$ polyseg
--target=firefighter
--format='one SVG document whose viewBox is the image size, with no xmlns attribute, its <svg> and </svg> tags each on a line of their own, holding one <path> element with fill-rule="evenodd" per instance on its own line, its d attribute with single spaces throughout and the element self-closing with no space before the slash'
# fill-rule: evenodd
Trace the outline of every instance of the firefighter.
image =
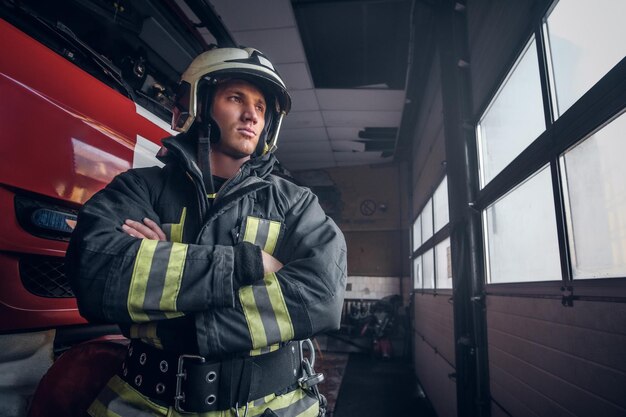
<svg viewBox="0 0 626 417">
<path fill-rule="evenodd" d="M 158 156 L 165 166 L 130 170 L 117 176 L 107 187 L 92 197 L 81 210 L 67 253 L 68 272 L 82 316 L 92 321 L 116 322 L 131 341 L 123 364 L 89 408 L 91 416 L 172 416 L 193 414 L 205 416 L 323 416 L 324 404 L 315 385 L 322 378 L 310 368 L 300 341 L 339 326 L 346 275 L 346 253 L 344 237 L 333 221 L 325 215 L 312 191 L 272 174 L 280 125 L 292 102 L 279 74 L 265 55 L 253 48 L 216 48 L 200 54 L 182 75 L 171 125 L 180 134 L 165 139 Z"/>
</svg>

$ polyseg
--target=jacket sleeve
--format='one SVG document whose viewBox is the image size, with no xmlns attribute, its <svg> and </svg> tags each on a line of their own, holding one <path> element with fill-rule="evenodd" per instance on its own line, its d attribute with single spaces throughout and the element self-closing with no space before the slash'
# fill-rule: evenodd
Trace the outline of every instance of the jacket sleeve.
<svg viewBox="0 0 626 417">
<path fill-rule="evenodd" d="M 320 332 L 339 328 L 346 281 L 346 247 L 343 235 L 333 221 L 325 215 L 314 194 L 304 187 L 285 217 L 285 233 L 279 250 L 275 255 L 285 266 L 276 273 L 269 274 L 257 282 L 239 289 L 235 308 L 208 311 L 197 315 L 196 323 L 199 347 L 202 354 L 208 355 L 265 348 L 282 341 L 306 339 Z"/>
<path fill-rule="evenodd" d="M 176 317 L 216 307 L 233 307 L 235 303 L 235 292 L 233 288 L 233 264 L 234 252 L 231 246 L 205 246 L 134 238 L 126 234 L 121 227 L 126 219 L 142 220 L 145 216 L 160 224 L 160 219 L 152 208 L 156 193 L 149 188 L 144 178 L 159 174 L 155 169 L 142 171 L 131 170 L 116 177 L 107 187 L 96 194 L 85 204 L 79 213 L 76 228 L 72 235 L 66 258 L 67 271 L 82 315 L 89 320 L 104 321 L 122 324 L 139 323 Z"/>
</svg>

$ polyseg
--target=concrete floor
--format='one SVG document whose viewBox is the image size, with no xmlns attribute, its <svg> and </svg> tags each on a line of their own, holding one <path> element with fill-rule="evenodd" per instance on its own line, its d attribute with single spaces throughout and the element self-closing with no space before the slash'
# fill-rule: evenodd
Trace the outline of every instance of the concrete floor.
<svg viewBox="0 0 626 417">
<path fill-rule="evenodd" d="M 436 417 L 435 413 L 427 399 L 418 397 L 414 373 L 410 363 L 407 359 L 397 358 L 385 360 L 361 353 L 341 354 L 325 353 L 318 360 L 317 370 L 325 373 L 327 381 L 320 385 L 320 390 L 329 398 L 329 408 L 328 417 Z"/>
</svg>

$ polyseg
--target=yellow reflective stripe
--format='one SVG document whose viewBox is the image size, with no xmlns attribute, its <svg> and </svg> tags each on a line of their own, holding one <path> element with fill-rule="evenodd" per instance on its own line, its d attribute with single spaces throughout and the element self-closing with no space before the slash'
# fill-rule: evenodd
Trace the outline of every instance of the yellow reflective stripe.
<svg viewBox="0 0 626 417">
<path fill-rule="evenodd" d="M 261 317 L 254 298 L 253 290 L 253 286 L 244 286 L 239 289 L 239 296 L 248 326 L 252 342 L 253 348 L 256 349 L 267 345 L 267 339 Z"/>
<path fill-rule="evenodd" d="M 299 408 L 297 404 L 303 401 L 311 401 L 312 405 L 302 412 L 295 416 L 300 417 L 318 416 L 318 402 L 309 396 L 300 388 L 279 396 L 272 394 L 264 397 L 264 401 L 249 401 L 248 406 L 248 415 L 259 416 L 268 408 L 277 411 L 282 410 L 294 412 L 293 407 Z M 112 399 L 112 403 L 118 403 L 120 409 L 131 411 L 142 410 L 146 413 L 162 416 L 170 415 L 168 408 L 157 405 L 122 381 L 118 376 L 114 376 L 107 384 L 107 388 L 119 397 Z M 131 417 L 126 413 L 122 416 L 106 408 L 106 406 L 96 399 L 89 408 L 89 413 L 96 417 Z M 235 416 L 235 409 L 224 411 L 217 411 L 197 414 L 193 416 L 212 417 Z M 239 415 L 245 415 L 246 405 L 239 407 Z M 173 415 L 179 415 L 175 411 Z"/>
<path fill-rule="evenodd" d="M 97 398 L 91 404 L 87 411 L 90 416 L 97 417 L 123 417 L 118 414 L 112 411 L 107 409 Z"/>
<path fill-rule="evenodd" d="M 169 319 L 182 316 L 184 314 L 176 311 L 176 305 L 177 298 L 179 294 L 186 257 L 188 245 L 180 243 L 172 243 L 169 260 L 167 268 L 163 290 L 159 306 L 160 310 L 164 312 L 165 316 Z M 184 210 L 183 215 L 184 218 Z"/>
<path fill-rule="evenodd" d="M 257 356 L 259 355 L 268 353 L 273 352 L 279 349 L 280 345 L 281 344 L 277 343 L 275 344 L 257 349 L 251 350 L 249 353 L 250 356 Z"/>
<path fill-rule="evenodd" d="M 217 195 L 217 193 L 208 193 L 207 196 L 207 198 L 211 199 L 215 199 Z"/>
<path fill-rule="evenodd" d="M 186 207 L 183 208 L 180 220 L 178 224 L 171 224 L 170 240 L 173 242 L 179 242 L 179 243 L 183 241 L 183 233 L 184 225 L 186 217 Z"/>
<path fill-rule="evenodd" d="M 256 236 L 258 232 L 259 223 L 259 219 L 254 217 L 248 216 L 247 218 L 245 232 L 243 240 L 254 244 L 255 242 Z"/>
<path fill-rule="evenodd" d="M 143 239 L 137 254 L 131 279 L 127 303 L 127 307 L 132 321 L 137 322 L 144 322 L 149 320 L 148 315 L 143 311 L 143 307 L 147 285 L 153 257 L 157 246 L 158 241 L 154 240 Z"/>
<path fill-rule="evenodd" d="M 300 401 L 310 399 L 304 391 L 300 388 L 288 393 L 278 396 L 271 394 L 265 397 L 266 401 L 256 405 L 254 400 L 248 403 L 248 416 L 259 416 L 268 408 L 277 411 L 288 407 Z M 314 401 L 312 406 L 304 412 L 307 413 L 314 407 L 318 411 L 317 401 Z M 239 415 L 243 416 L 245 412 L 245 405 L 238 409 Z M 235 411 L 233 408 L 230 413 L 220 416 L 236 416 Z M 213 417 L 213 414 L 202 414 L 202 417 Z M 305 417 L 301 413 L 299 416 Z M 316 414 L 310 414 L 317 416 L 317 412 Z"/>
<path fill-rule="evenodd" d="M 264 277 L 269 296 L 281 336 L 281 341 L 286 341 L 291 340 L 294 336 L 294 331 L 292 322 L 277 278 L 273 272 Z"/>
<path fill-rule="evenodd" d="M 277 412 L 281 410 L 287 411 L 283 414 L 290 415 L 296 410 L 293 409 L 294 405 L 297 408 L 296 404 L 302 401 L 311 401 L 313 404 L 301 413 L 297 414 L 297 417 L 310 417 L 317 416 L 319 411 L 318 401 L 310 397 L 300 388 L 286 394 L 279 396 L 262 406 Z M 276 413 L 281 415 L 284 413 Z"/>
<path fill-rule="evenodd" d="M 273 254 L 278 238 L 281 226 L 280 222 L 274 221 L 269 221 L 269 227 L 267 240 L 265 244 L 264 251 L 270 254 Z"/>
<path fill-rule="evenodd" d="M 248 326 L 254 350 L 265 346 L 268 344 L 266 330 L 262 320 L 274 322 L 278 328 L 280 334 L 279 337 L 281 341 L 286 341 L 291 340 L 294 336 L 294 331 L 292 322 L 277 278 L 273 272 L 264 277 L 263 283 L 268 295 L 271 306 L 271 316 L 262 317 L 254 295 L 255 287 L 258 291 L 260 286 L 247 286 L 240 288 L 239 293 L 240 300 Z M 262 306 L 262 310 L 267 312 L 270 306 Z"/>
<path fill-rule="evenodd" d="M 155 322 L 147 323 L 146 336 L 149 344 L 158 348 L 163 349 L 162 341 L 158 338 L 157 333 L 158 323 Z"/>
<path fill-rule="evenodd" d="M 151 411 L 160 415 L 167 415 L 169 408 L 160 406 L 153 402 L 148 400 L 148 398 L 132 388 L 122 380 L 119 376 L 116 375 L 108 382 L 107 387 L 116 394 L 126 403 L 132 405 L 132 408 L 138 408 L 137 406 L 147 411 Z"/>
<path fill-rule="evenodd" d="M 131 325 L 129 331 L 130 338 L 139 338 L 139 325 L 133 324 L 135 325 Z"/>
<path fill-rule="evenodd" d="M 129 333 L 131 339 L 141 339 L 143 342 L 155 347 L 162 349 L 163 347 L 161 340 L 158 338 L 157 334 L 158 322 L 150 322 L 143 324 L 134 324 L 130 326 Z"/>
<path fill-rule="evenodd" d="M 319 406 L 317 402 L 314 402 L 309 408 L 301 413 L 296 415 L 295 417 L 317 417 L 319 414 Z"/>
<path fill-rule="evenodd" d="M 255 349 L 250 351 L 249 354 L 251 356 L 258 356 L 264 353 L 263 348 L 258 348 L 260 349 Z"/>
</svg>

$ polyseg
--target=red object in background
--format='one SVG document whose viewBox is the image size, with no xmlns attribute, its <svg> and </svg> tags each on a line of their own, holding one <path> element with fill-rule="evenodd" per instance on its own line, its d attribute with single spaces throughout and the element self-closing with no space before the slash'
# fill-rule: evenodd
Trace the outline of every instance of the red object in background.
<svg viewBox="0 0 626 417">
<path fill-rule="evenodd" d="M 26 289 L 20 276 L 20 261 L 29 256 L 64 257 L 67 242 L 35 236 L 22 228 L 17 219 L 15 195 L 26 195 L 35 200 L 44 199 L 71 209 L 76 209 L 120 172 L 132 167 L 138 135 L 158 144 L 169 133 L 142 115 L 134 102 L 0 18 L 0 38 L 4 47 L 0 59 L 0 124 L 2 128 L 0 143 L 0 213 L 0 332 L 39 328 L 48 328 L 86 322 L 79 316 L 74 298 L 59 298 L 36 295 Z"/>
<path fill-rule="evenodd" d="M 390 339 L 384 337 L 374 341 L 374 353 L 384 359 L 390 359 L 393 355 L 393 350 L 392 345 Z"/>
<path fill-rule="evenodd" d="M 87 416 L 86 410 L 109 380 L 119 369 L 126 355 L 127 350 L 125 340 L 119 339 L 118 341 L 104 340 L 97 340 L 83 343 L 75 346 L 60 356 L 40 381 L 32 401 L 28 417 L 54 417 L 58 416 L 73 417 L 82 417 Z"/>
</svg>

